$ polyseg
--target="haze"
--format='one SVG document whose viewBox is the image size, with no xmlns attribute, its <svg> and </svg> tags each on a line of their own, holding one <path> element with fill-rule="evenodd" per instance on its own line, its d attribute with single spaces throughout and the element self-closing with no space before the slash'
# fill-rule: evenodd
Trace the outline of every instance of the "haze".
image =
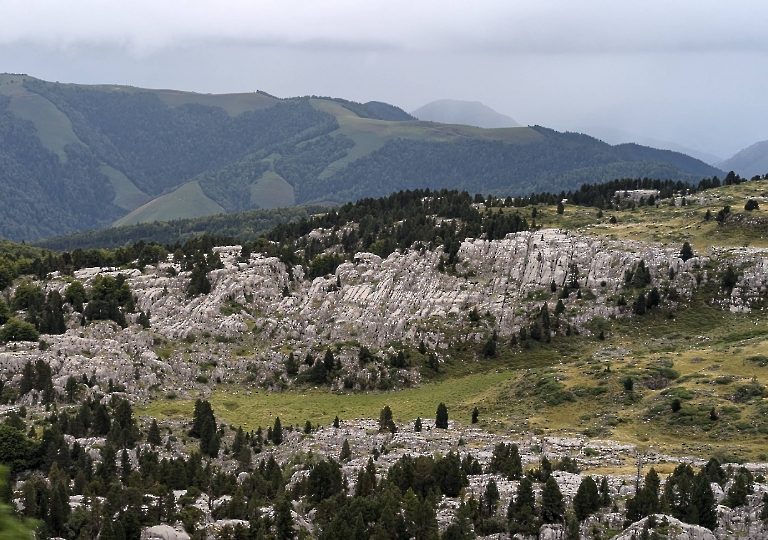
<svg viewBox="0 0 768 540">
<path fill-rule="evenodd" d="M 0 71 L 25 73 L 48 80 L 85 83 L 113 83 L 217 93 L 263 90 L 282 97 L 310 94 L 327 95 L 360 101 L 383 100 L 409 111 L 438 98 L 478 100 L 522 123 L 582 131 L 589 126 L 614 129 L 678 144 L 725 158 L 754 142 L 768 138 L 768 35 L 763 28 L 768 16 L 768 3 L 757 1 L 728 2 L 488 1 L 483 2 L 294 0 L 275 2 L 224 1 L 216 2 L 166 0 L 159 2 L 4 0 L 0 30 Z"/>
</svg>

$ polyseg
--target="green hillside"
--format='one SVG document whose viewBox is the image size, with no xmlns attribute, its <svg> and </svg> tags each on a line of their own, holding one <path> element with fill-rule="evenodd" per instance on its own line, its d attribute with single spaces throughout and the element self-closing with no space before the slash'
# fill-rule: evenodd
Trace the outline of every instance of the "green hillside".
<svg viewBox="0 0 768 540">
<path fill-rule="evenodd" d="M 191 182 L 183 185 L 169 194 L 163 195 L 152 200 L 114 223 L 116 227 L 146 222 L 161 221 L 169 221 L 177 219 L 198 217 L 223 213 L 224 209 L 204 194 L 197 182 Z"/>
<path fill-rule="evenodd" d="M 398 189 L 445 188 L 506 195 L 572 189 L 585 182 L 602 182 L 616 178 L 643 177 L 693 181 L 724 172 L 682 154 L 633 145 L 611 146 L 584 135 L 557 132 L 539 127 L 490 129 L 418 121 L 397 107 L 379 102 L 357 103 L 341 99 L 310 96 L 282 100 L 262 92 L 219 95 L 107 85 L 92 86 L 44 82 L 30 76 L 0 75 L 0 189 L 7 195 L 0 200 L 0 237 L 30 240 L 109 226 L 178 219 L 310 203 L 338 204 L 364 197 L 382 196 Z"/>
</svg>

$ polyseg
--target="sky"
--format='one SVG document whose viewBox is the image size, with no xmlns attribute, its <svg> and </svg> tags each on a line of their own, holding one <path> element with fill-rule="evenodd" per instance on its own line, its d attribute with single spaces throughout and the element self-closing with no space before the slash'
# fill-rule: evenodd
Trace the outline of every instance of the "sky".
<svg viewBox="0 0 768 540">
<path fill-rule="evenodd" d="M 82 83 L 105 83 L 217 93 L 262 90 L 281 97 L 315 94 L 361 101 L 383 100 L 411 111 L 430 101 L 445 98 L 480 101 L 524 125 L 542 125 L 556 129 L 605 133 L 608 129 L 673 143 L 724 158 L 755 142 L 768 139 L 768 3 L 764 0 L 640 0 L 472 0 L 354 0 L 218 0 L 0 0 L 0 72 L 24 73 L 47 80 Z"/>
</svg>

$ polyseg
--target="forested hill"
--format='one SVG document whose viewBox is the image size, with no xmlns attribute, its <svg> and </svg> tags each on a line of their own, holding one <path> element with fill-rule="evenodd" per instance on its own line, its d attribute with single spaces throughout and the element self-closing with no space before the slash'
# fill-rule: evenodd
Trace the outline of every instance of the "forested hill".
<svg viewBox="0 0 768 540">
<path fill-rule="evenodd" d="M 632 145 L 611 146 L 590 137 L 538 128 L 485 129 L 418 121 L 397 107 L 381 102 L 356 103 L 342 99 L 310 96 L 282 100 L 263 92 L 217 95 L 116 86 L 92 86 L 52 83 L 21 75 L 0 75 L 0 233 L 0 237 L 16 240 L 31 240 L 102 227 L 184 219 L 251 210 L 294 206 L 308 203 L 339 204 L 361 198 L 382 196 L 401 189 L 450 188 L 501 196 L 573 189 L 583 183 L 633 177 L 649 177 L 690 182 L 724 172 L 682 154 Z"/>
</svg>

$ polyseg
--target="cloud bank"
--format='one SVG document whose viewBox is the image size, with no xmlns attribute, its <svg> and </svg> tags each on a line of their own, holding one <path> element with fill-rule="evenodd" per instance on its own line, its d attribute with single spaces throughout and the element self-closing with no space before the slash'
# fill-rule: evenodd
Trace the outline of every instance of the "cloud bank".
<svg viewBox="0 0 768 540">
<path fill-rule="evenodd" d="M 447 51 L 480 52 L 491 54 L 528 53 L 545 54 L 740 51 L 768 51 L 768 34 L 763 26 L 768 17 L 768 1 L 665 0 L 628 1 L 604 0 L 475 1 L 435 0 L 282 0 L 278 1 L 226 0 L 216 2 L 197 0 L 3 0 L 0 45 L 38 45 L 59 50 L 77 47 L 103 46 L 124 48 L 135 56 L 151 54 L 163 49 L 227 43 L 308 48 L 354 48 L 366 50 Z"/>
</svg>

